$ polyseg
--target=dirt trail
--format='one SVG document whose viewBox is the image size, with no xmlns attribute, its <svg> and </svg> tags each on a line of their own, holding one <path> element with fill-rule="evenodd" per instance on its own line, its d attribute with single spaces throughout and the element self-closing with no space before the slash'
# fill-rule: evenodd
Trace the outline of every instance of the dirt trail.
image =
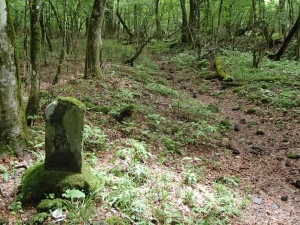
<svg viewBox="0 0 300 225">
<path fill-rule="evenodd" d="M 211 176 L 228 176 L 239 175 L 241 182 L 238 189 L 236 191 L 240 193 L 250 192 L 250 198 L 251 202 L 244 211 L 244 217 L 238 221 L 234 220 L 231 224 L 300 224 L 300 192 L 295 186 L 294 182 L 300 178 L 300 164 L 299 159 L 287 159 L 287 153 L 290 152 L 300 154 L 299 133 L 300 135 L 300 122 L 296 112 L 291 111 L 284 114 L 282 111 L 278 111 L 265 105 L 256 106 L 251 104 L 245 99 L 241 99 L 234 94 L 231 89 L 223 89 L 220 81 L 215 80 L 209 81 L 211 87 L 207 93 L 203 94 L 197 93 L 198 87 L 193 81 L 182 81 L 183 74 L 175 71 L 172 75 L 174 80 L 170 84 L 174 89 L 187 91 L 193 97 L 206 104 L 215 104 L 220 110 L 219 116 L 222 119 L 226 118 L 235 129 L 230 131 L 228 137 L 224 138 L 222 145 L 215 149 L 215 153 L 219 156 L 219 160 L 222 164 L 221 169 Z M 246 111 L 251 108 L 255 108 L 256 112 L 252 114 L 247 114 Z M 214 94 L 218 91 L 218 95 Z"/>
</svg>

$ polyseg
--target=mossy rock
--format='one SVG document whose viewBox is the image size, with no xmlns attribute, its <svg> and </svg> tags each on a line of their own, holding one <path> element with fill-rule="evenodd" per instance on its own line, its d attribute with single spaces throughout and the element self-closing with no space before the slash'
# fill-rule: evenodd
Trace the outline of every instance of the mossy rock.
<svg viewBox="0 0 300 225">
<path fill-rule="evenodd" d="M 87 165 L 83 164 L 81 173 L 78 173 L 66 171 L 49 171 L 44 169 L 44 163 L 40 163 L 34 166 L 33 166 L 26 170 L 22 178 L 21 185 L 22 198 L 22 202 L 31 203 L 36 203 L 44 199 L 45 195 L 53 193 L 56 197 L 61 197 L 64 192 L 68 189 L 75 189 L 80 190 L 87 194 L 97 189 L 99 182 L 97 178 L 90 173 L 90 169 Z"/>
<path fill-rule="evenodd" d="M 44 199 L 38 204 L 37 208 L 37 212 L 48 212 L 49 210 L 53 210 L 57 208 L 61 208 L 66 205 L 65 200 L 64 200 L 60 198 L 55 198 L 57 199 Z"/>
<path fill-rule="evenodd" d="M 84 103 L 89 110 L 96 112 L 100 112 L 106 114 L 111 110 L 110 108 L 105 106 L 103 107 L 97 106 L 89 102 L 86 102 Z"/>
<path fill-rule="evenodd" d="M 120 106 L 119 106 L 112 108 L 110 112 L 108 113 L 111 115 L 117 120 L 122 121 L 124 118 L 129 117 L 132 115 L 135 109 L 135 106 L 131 104 L 126 105 Z"/>
<path fill-rule="evenodd" d="M 257 110 L 254 108 L 249 108 L 248 110 L 247 108 L 246 114 L 252 114 L 256 113 Z"/>
</svg>

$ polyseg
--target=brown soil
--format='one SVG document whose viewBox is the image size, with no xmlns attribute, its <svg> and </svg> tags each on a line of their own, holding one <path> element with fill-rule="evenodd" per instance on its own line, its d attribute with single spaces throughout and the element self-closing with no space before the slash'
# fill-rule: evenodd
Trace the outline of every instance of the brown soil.
<svg viewBox="0 0 300 225">
<path fill-rule="evenodd" d="M 220 110 L 220 118 L 227 118 L 230 124 L 234 125 L 236 131 L 229 130 L 220 145 L 216 146 L 193 148 L 187 149 L 186 155 L 197 157 L 203 156 L 222 163 L 218 170 L 208 167 L 206 173 L 206 184 L 212 183 L 216 177 L 239 175 L 241 182 L 236 191 L 242 194 L 250 190 L 251 202 L 244 211 L 243 218 L 232 218 L 232 224 L 300 224 L 300 194 L 294 183 L 300 178 L 300 166 L 299 159 L 287 159 L 287 152 L 300 153 L 299 136 L 300 130 L 299 115 L 295 109 L 284 113 L 280 110 L 263 105 L 253 105 L 248 101 L 237 96 L 229 89 L 223 89 L 221 82 L 217 80 L 205 81 L 210 85 L 210 89 L 204 94 L 199 94 L 197 85 L 191 81 L 180 81 L 190 75 L 176 71 L 170 66 L 164 69 L 165 73 L 169 73 L 171 68 L 173 79 L 170 84 L 174 89 L 188 92 L 193 97 L 204 103 L 217 105 Z M 12 203 L 22 172 L 17 169 L 17 175 L 10 178 L 6 183 L 1 176 L 0 191 L 0 217 L 8 218 L 11 224 L 15 224 L 16 217 L 10 213 L 7 207 Z M 23 222 L 32 217 L 35 208 L 25 208 L 20 215 Z M 119 130 L 109 130 L 108 132 L 110 141 L 118 139 L 124 136 Z M 0 165 L 8 166 L 13 172 L 15 167 L 11 158 L 1 160 Z M 102 165 L 109 160 L 109 153 L 99 153 L 99 159 Z M 23 161 L 19 161 L 21 165 L 30 164 L 34 156 L 30 156 Z M 112 86 L 121 84 L 110 79 L 104 84 Z M 176 159 L 170 161 L 165 165 L 176 167 Z M 252 115 L 245 112 L 250 108 L 255 108 L 256 112 Z M 60 83 L 68 83 L 71 78 L 69 77 Z M 255 133 L 260 129 L 265 133 L 260 135 Z M 81 73 L 74 69 L 74 77 Z M 232 154 L 233 150 L 238 150 L 241 154 Z M 94 94 L 95 90 L 86 90 L 86 93 L 90 92 Z M 99 83 L 99 94 L 101 88 Z"/>
</svg>

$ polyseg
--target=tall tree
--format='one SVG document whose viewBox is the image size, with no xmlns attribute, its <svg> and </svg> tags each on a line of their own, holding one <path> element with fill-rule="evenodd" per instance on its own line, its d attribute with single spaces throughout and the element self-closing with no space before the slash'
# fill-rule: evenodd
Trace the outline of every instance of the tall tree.
<svg viewBox="0 0 300 225">
<path fill-rule="evenodd" d="M 190 0 L 190 9 L 189 22 L 190 34 L 189 39 L 189 43 L 193 45 L 194 48 L 199 48 L 200 40 L 200 0 Z"/>
<path fill-rule="evenodd" d="M 22 102 L 19 73 L 17 57 L 14 47 L 14 30 L 10 18 L 8 5 L 6 0 L 0 0 L 0 116 L 0 155 L 6 155 L 11 149 L 18 155 L 16 156 L 22 157 L 22 153 L 27 144 L 27 129 L 24 110 Z"/>
<path fill-rule="evenodd" d="M 105 7 L 106 0 L 95 0 L 94 3 L 89 23 L 86 52 L 85 67 L 84 79 L 85 78 L 94 77 L 98 77 L 101 76 L 101 63 L 102 39 L 101 35 L 102 31 L 102 26 L 104 17 Z"/>
<path fill-rule="evenodd" d="M 155 13 L 156 29 L 156 39 L 158 40 L 162 40 L 162 32 L 161 21 L 159 11 L 159 0 L 154 0 L 155 4 Z"/>
<path fill-rule="evenodd" d="M 186 1 L 184 0 L 180 0 L 180 3 L 182 15 L 181 34 L 181 43 L 186 44 L 190 43 L 189 42 L 189 35 L 190 31 L 189 29 L 187 15 L 186 8 L 185 4 L 186 6 Z"/>
<path fill-rule="evenodd" d="M 31 64 L 30 79 L 31 87 L 30 91 L 29 98 L 26 110 L 27 125 L 30 126 L 34 123 L 32 117 L 38 114 L 39 104 L 40 79 L 40 67 L 39 63 L 40 63 L 41 40 L 41 33 L 40 18 L 42 2 L 41 0 L 33 0 L 32 3 L 30 13 L 30 23 L 31 27 L 30 34 L 30 56 Z"/>
<path fill-rule="evenodd" d="M 65 61 L 66 53 L 65 48 L 66 44 L 67 28 L 67 14 L 68 0 L 65 0 L 64 3 L 64 8 L 63 21 L 62 32 L 63 30 L 62 37 L 62 44 L 60 56 L 59 62 L 56 75 L 55 76 L 52 82 L 53 85 L 57 84 L 59 80 L 59 78 L 62 72 L 62 68 Z"/>
</svg>

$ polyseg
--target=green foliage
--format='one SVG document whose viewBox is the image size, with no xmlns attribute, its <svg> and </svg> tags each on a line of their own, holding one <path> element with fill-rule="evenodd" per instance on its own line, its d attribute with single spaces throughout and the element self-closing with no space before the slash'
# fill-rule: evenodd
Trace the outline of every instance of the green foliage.
<svg viewBox="0 0 300 225">
<path fill-rule="evenodd" d="M 166 137 L 162 139 L 162 142 L 166 148 L 168 152 L 173 154 L 175 153 L 182 154 L 183 152 L 182 148 L 181 150 L 181 145 L 183 145 L 179 142 L 178 142 Z"/>
<path fill-rule="evenodd" d="M 109 115 L 111 115 L 116 119 L 120 121 L 124 120 L 127 117 L 129 117 L 134 113 L 135 109 L 135 105 L 131 104 L 129 104 L 127 105 L 117 106 L 112 108 L 109 112 Z"/>
<path fill-rule="evenodd" d="M 227 118 L 223 118 L 225 119 L 221 120 L 220 125 L 222 128 L 227 129 L 232 129 L 233 126 L 232 126 Z"/>
<path fill-rule="evenodd" d="M 112 216 L 108 218 L 104 221 L 109 225 L 125 225 L 125 224 L 122 218 L 121 218 L 117 216 Z"/>
<path fill-rule="evenodd" d="M 241 96 L 249 96 L 249 100 L 253 101 L 258 104 L 268 104 L 275 107 L 284 108 L 298 107 L 300 104 L 300 97 L 298 93 L 298 89 L 300 82 L 298 74 L 300 67 L 295 61 L 284 60 L 278 61 L 272 61 L 265 58 L 262 62 L 259 69 L 255 69 L 251 68 L 252 55 L 249 53 L 243 53 L 236 51 L 223 51 L 223 56 L 222 60 L 224 60 L 228 69 L 229 73 L 233 75 L 239 82 L 247 83 L 247 87 L 246 85 L 234 88 L 234 92 L 238 93 Z"/>
<path fill-rule="evenodd" d="M 9 178 L 9 175 L 8 168 L 3 165 L 0 165 L 0 173 L 3 173 L 2 177 L 3 175 L 3 180 L 6 182 L 8 182 Z"/>
<path fill-rule="evenodd" d="M 62 195 L 65 197 L 71 200 L 65 200 L 65 205 L 67 212 L 68 212 L 67 217 L 69 224 L 82 224 L 82 223 L 86 224 L 92 220 L 97 214 L 97 212 L 93 202 L 97 197 L 98 193 L 102 190 L 102 188 L 98 188 L 92 192 L 87 196 L 82 192 L 76 189 L 68 190 Z"/>
<path fill-rule="evenodd" d="M 49 213 L 43 212 L 39 213 L 38 213 L 34 215 L 31 222 L 33 223 L 31 224 L 40 224 L 44 222 L 49 216 Z"/>
<path fill-rule="evenodd" d="M 160 84 L 152 83 L 147 85 L 147 88 L 157 94 L 160 94 L 164 96 L 169 96 L 178 97 L 179 95 L 179 93 L 175 90 L 167 86 Z"/>
<path fill-rule="evenodd" d="M 21 212 L 23 212 L 22 207 L 22 203 L 19 201 L 16 200 L 12 202 L 8 207 L 8 210 L 9 208 L 11 214 L 16 215 L 20 213 Z"/>
<path fill-rule="evenodd" d="M 85 124 L 84 128 L 83 137 L 84 148 L 87 150 L 92 151 L 92 150 L 97 151 L 102 151 L 106 149 L 106 136 L 102 130 L 94 126 Z"/>
<path fill-rule="evenodd" d="M 197 57 L 197 53 L 191 50 L 186 50 L 184 51 L 179 53 L 169 59 L 170 62 L 175 64 L 176 71 L 177 70 L 182 70 L 186 68 L 197 68 L 199 64 Z"/>
</svg>

